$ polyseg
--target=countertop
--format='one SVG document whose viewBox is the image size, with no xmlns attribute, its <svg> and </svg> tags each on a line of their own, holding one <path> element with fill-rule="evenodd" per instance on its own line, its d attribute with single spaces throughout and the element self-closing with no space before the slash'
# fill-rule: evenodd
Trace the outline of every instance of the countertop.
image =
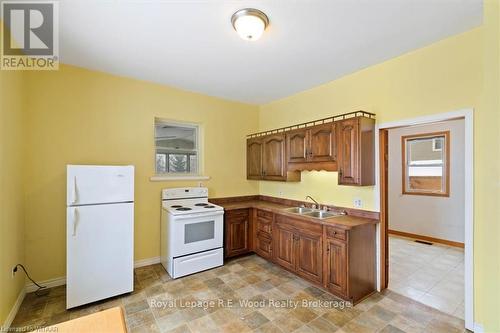
<svg viewBox="0 0 500 333">
<path fill-rule="evenodd" d="M 349 215 L 338 216 L 322 219 L 286 212 L 285 209 L 294 206 L 289 206 L 282 204 L 259 200 L 249 200 L 247 201 L 242 201 L 217 204 L 223 207 L 227 211 L 238 209 L 243 209 L 254 208 L 275 213 L 293 218 L 307 221 L 324 225 L 328 225 L 338 227 L 345 229 L 350 229 L 360 225 L 373 224 L 377 224 L 379 220 Z"/>
</svg>

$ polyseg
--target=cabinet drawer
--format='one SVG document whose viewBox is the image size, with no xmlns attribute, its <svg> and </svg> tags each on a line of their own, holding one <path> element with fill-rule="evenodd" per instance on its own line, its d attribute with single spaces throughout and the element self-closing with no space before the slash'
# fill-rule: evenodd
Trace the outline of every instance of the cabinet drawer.
<svg viewBox="0 0 500 333">
<path fill-rule="evenodd" d="M 347 239 L 346 232 L 345 230 L 337 228 L 331 227 L 326 227 L 326 234 L 328 238 L 333 238 L 346 241 L 345 240 Z"/>
<path fill-rule="evenodd" d="M 255 252 L 262 257 L 270 259 L 272 255 L 272 241 L 269 235 L 259 232 L 257 235 L 256 239 L 256 243 Z"/>
<path fill-rule="evenodd" d="M 276 215 L 276 223 L 285 228 L 297 230 L 303 233 L 316 234 L 322 234 L 322 225 L 318 223 L 305 221 L 291 218 L 286 216 L 280 215 Z"/>
<path fill-rule="evenodd" d="M 262 210 L 257 210 L 257 217 L 260 219 L 265 220 L 269 222 L 272 222 L 273 218 L 273 213 Z"/>
<path fill-rule="evenodd" d="M 270 222 L 264 221 L 260 219 L 258 219 L 257 222 L 257 232 L 261 232 L 266 233 L 270 235 L 272 231 L 272 223 Z"/>
<path fill-rule="evenodd" d="M 244 217 L 248 217 L 249 215 L 249 210 L 245 208 L 246 209 L 241 209 L 229 210 L 225 211 L 225 216 L 228 218 Z"/>
</svg>

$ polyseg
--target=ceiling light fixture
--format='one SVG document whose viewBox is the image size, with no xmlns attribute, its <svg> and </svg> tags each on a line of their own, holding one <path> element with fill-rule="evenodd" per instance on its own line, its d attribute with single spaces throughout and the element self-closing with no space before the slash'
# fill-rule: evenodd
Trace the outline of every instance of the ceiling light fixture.
<svg viewBox="0 0 500 333">
<path fill-rule="evenodd" d="M 246 40 L 254 41 L 259 39 L 268 25 L 269 24 L 269 20 L 266 14 L 259 10 L 251 8 L 247 8 L 236 11 L 232 16 L 231 21 L 233 26 L 236 31 L 240 36 L 242 38 Z"/>
</svg>

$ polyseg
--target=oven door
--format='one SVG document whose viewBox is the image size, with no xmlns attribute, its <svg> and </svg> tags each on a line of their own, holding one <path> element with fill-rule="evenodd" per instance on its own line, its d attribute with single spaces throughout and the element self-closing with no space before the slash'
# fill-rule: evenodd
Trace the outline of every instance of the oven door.
<svg viewBox="0 0 500 333">
<path fill-rule="evenodd" d="M 223 211 L 207 214 L 191 214 L 175 216 L 171 224 L 173 231 L 170 238 L 172 247 L 171 248 L 173 257 L 177 257 L 198 252 L 219 248 L 223 247 Z"/>
</svg>

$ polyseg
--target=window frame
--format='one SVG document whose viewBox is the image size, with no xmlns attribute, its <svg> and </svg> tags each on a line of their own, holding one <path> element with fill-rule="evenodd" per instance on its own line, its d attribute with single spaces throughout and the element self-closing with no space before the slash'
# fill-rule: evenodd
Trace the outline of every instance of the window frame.
<svg viewBox="0 0 500 333">
<path fill-rule="evenodd" d="M 429 196 L 450 197 L 450 163 L 451 165 L 450 156 L 450 131 L 442 131 L 438 132 L 426 133 L 401 136 L 401 145 L 402 153 L 401 157 L 402 163 L 402 195 L 414 195 Z M 432 139 L 437 137 L 444 137 L 444 142 L 442 147 L 443 165 L 444 187 L 444 191 L 436 191 L 414 190 L 407 189 L 407 173 L 408 168 L 407 145 L 407 141 L 414 139 L 423 139 L 427 138 Z M 434 152 L 434 139 L 432 142 L 432 148 Z"/>
<path fill-rule="evenodd" d="M 174 178 L 197 177 L 201 177 L 202 173 L 202 159 L 201 136 L 201 125 L 194 123 L 182 122 L 159 118 L 155 118 L 154 123 L 153 129 L 154 151 L 154 170 L 155 178 Z M 183 153 L 176 152 L 168 153 L 158 153 L 157 149 L 156 140 L 156 127 L 158 124 L 195 129 L 195 154 Z M 196 155 L 197 157 L 196 173 L 190 172 L 183 173 L 179 172 L 171 172 L 159 173 L 157 169 L 157 163 L 156 159 L 158 154 L 166 155 L 166 167 L 169 171 L 169 154 L 182 155 L 186 155 L 188 166 L 191 163 L 190 158 L 191 155 Z"/>
</svg>

